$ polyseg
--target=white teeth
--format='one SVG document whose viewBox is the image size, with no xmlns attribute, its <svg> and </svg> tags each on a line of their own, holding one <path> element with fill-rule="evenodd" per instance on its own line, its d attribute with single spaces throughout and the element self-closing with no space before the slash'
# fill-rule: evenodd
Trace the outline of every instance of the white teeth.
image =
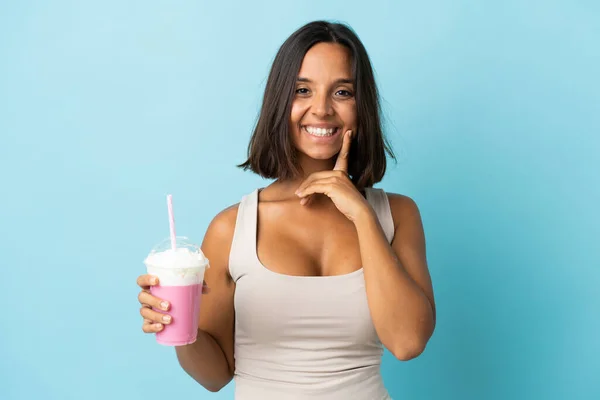
<svg viewBox="0 0 600 400">
<path fill-rule="evenodd" d="M 306 126 L 305 129 L 309 134 L 316 136 L 324 137 L 328 136 L 332 136 L 333 134 L 336 130 L 336 128 L 332 128 L 328 129 Z"/>
</svg>

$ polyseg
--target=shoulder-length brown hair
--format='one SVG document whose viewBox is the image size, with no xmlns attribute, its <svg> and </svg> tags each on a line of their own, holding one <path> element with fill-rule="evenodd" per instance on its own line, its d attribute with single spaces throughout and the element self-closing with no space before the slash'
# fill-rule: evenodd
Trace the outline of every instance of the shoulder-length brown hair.
<svg viewBox="0 0 600 400">
<path fill-rule="evenodd" d="M 355 93 L 357 120 L 357 128 L 354 134 L 349 159 L 349 175 L 357 188 L 371 187 L 382 179 L 386 170 L 386 153 L 395 160 L 392 148 L 382 132 L 380 100 L 372 68 L 366 49 L 356 34 L 347 25 L 322 21 L 315 21 L 305 25 L 292 34 L 281 46 L 275 58 L 267 80 L 261 110 L 248 147 L 248 159 L 237 167 L 250 170 L 265 178 L 286 180 L 298 177 L 301 171 L 297 161 L 296 150 L 290 137 L 289 120 L 294 97 L 297 77 L 305 55 L 310 48 L 316 44 L 324 42 L 341 44 L 350 50 L 352 57 L 352 72 L 355 85 Z"/>
</svg>

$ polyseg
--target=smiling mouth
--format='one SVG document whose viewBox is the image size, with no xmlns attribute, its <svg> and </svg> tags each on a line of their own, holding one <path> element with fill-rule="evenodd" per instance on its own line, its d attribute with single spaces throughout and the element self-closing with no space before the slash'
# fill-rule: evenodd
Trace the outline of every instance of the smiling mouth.
<svg viewBox="0 0 600 400">
<path fill-rule="evenodd" d="M 325 128 L 316 127 L 308 126 L 302 126 L 302 129 L 307 133 L 313 136 L 320 137 L 329 137 L 333 136 L 339 131 L 339 127 Z"/>
</svg>

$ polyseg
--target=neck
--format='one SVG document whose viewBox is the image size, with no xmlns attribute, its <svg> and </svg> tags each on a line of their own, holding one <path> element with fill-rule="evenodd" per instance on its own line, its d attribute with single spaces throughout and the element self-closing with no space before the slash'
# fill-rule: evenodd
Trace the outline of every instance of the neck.
<svg viewBox="0 0 600 400">
<path fill-rule="evenodd" d="M 305 156 L 301 159 L 299 164 L 302 172 L 302 176 L 298 178 L 299 183 L 300 183 L 311 175 L 311 174 L 323 171 L 330 171 L 334 169 L 335 163 L 335 158 L 324 160 L 319 160 L 310 158 Z"/>
<path fill-rule="evenodd" d="M 335 163 L 335 159 L 321 160 L 314 159 L 307 157 L 303 157 L 299 163 L 301 170 L 301 175 L 295 178 L 286 180 L 278 180 L 275 182 L 281 191 L 293 193 L 311 174 L 323 171 L 333 170 Z"/>
</svg>

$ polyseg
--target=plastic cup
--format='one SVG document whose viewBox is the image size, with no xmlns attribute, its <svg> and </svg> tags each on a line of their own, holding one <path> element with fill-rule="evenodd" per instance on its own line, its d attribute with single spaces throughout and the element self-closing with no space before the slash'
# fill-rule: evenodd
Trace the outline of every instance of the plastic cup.
<svg viewBox="0 0 600 400">
<path fill-rule="evenodd" d="M 155 246 L 144 261 L 147 268 L 147 273 L 158 277 L 160 285 L 152 286 L 150 290 L 152 295 L 169 302 L 171 306 L 167 312 L 171 317 L 171 324 L 165 324 L 162 330 L 156 334 L 156 339 L 159 344 L 170 346 L 178 346 L 190 344 L 196 341 L 204 275 L 209 262 L 202 252 L 199 246 L 192 243 L 185 237 L 176 237 L 176 249 L 173 249 L 171 239 L 167 239 Z M 154 309 L 164 314 L 164 310 Z"/>
</svg>

